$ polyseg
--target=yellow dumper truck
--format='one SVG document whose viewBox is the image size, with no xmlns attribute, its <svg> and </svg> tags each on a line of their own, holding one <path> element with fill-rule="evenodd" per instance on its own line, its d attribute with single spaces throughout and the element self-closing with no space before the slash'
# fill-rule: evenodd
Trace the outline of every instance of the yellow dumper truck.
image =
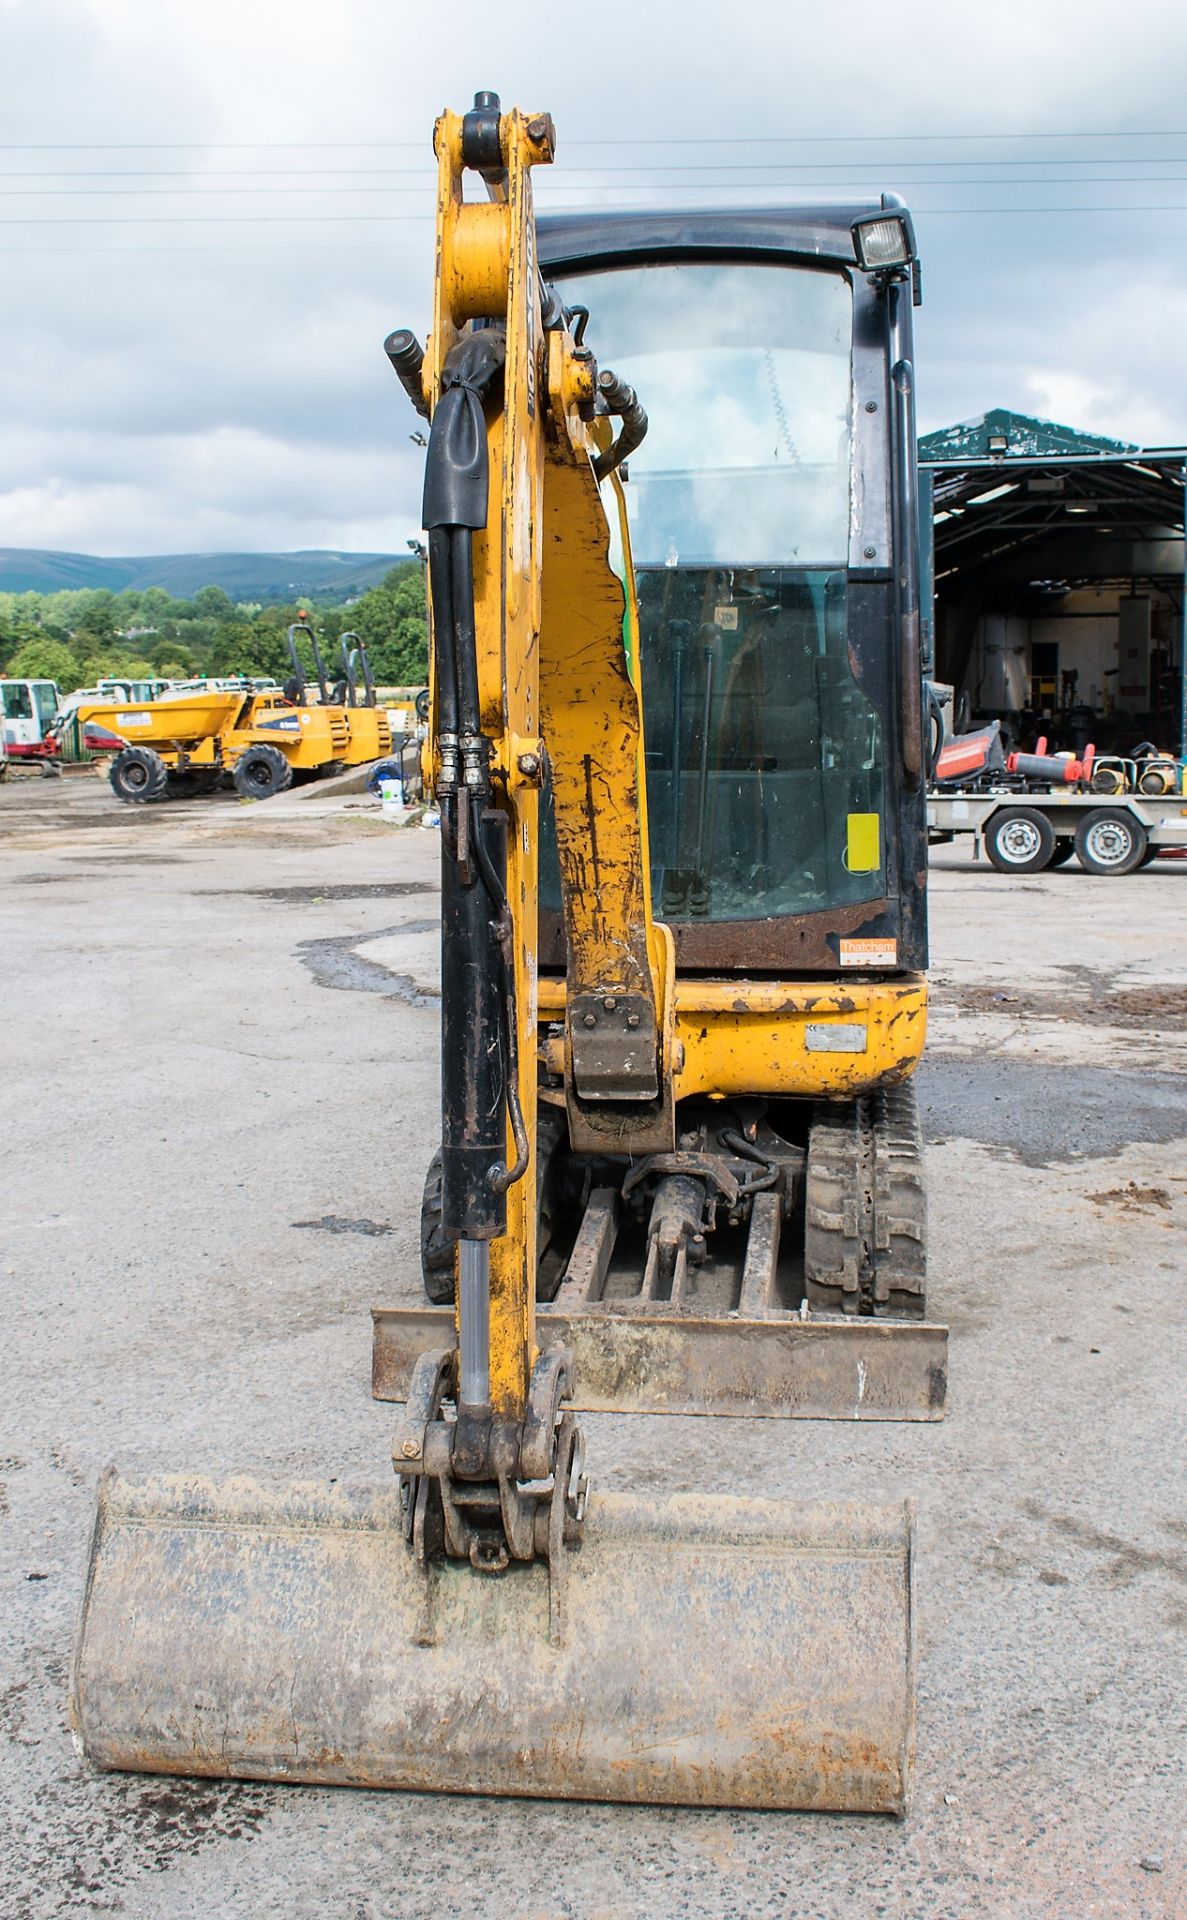
<svg viewBox="0 0 1187 1920">
<path fill-rule="evenodd" d="M 77 714 L 90 749 L 112 751 L 109 780 L 116 797 L 135 804 L 212 793 L 228 772 L 242 798 L 266 799 L 290 787 L 297 772 L 326 772 L 351 761 L 351 735 L 342 707 L 298 706 L 280 691 L 255 692 L 246 681 L 242 689 L 197 688 L 145 701 L 83 701 Z"/>
</svg>

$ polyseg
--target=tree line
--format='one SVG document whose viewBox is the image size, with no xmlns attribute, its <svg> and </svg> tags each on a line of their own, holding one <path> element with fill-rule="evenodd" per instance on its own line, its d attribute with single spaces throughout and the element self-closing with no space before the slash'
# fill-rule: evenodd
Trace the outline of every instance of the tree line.
<svg viewBox="0 0 1187 1920">
<path fill-rule="evenodd" d="M 10 677 L 54 680 L 63 693 L 97 684 L 101 679 L 188 678 L 242 674 L 286 680 L 292 671 L 286 629 L 301 618 L 301 606 L 233 602 L 222 587 L 202 587 L 189 601 L 176 599 L 160 587 L 121 591 L 78 589 L 48 593 L 0 593 L 0 672 Z M 386 686 L 419 686 L 427 675 L 427 628 L 423 571 L 418 560 L 398 562 L 378 585 L 343 607 L 318 606 L 309 616 L 333 679 L 341 634 L 353 630 L 366 642 L 376 683 Z M 304 636 L 297 637 L 306 672 L 312 672 L 312 652 Z"/>
</svg>

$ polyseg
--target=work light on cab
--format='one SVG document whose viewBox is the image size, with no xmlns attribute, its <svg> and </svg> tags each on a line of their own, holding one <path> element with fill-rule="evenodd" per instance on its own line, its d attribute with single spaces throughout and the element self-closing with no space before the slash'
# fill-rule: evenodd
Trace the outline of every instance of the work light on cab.
<svg viewBox="0 0 1187 1920">
<path fill-rule="evenodd" d="M 906 220 L 898 215 L 884 214 L 854 223 L 852 230 L 856 256 L 862 268 L 871 271 L 909 265 L 914 251 Z"/>
</svg>

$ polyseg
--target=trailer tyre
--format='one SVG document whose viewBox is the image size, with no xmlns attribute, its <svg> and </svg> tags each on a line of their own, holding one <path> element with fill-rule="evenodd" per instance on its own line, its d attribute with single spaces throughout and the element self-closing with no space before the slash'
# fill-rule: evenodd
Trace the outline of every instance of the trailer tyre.
<svg viewBox="0 0 1187 1920">
<path fill-rule="evenodd" d="M 996 814 L 985 829 L 984 838 L 987 857 L 998 871 L 1014 873 L 1042 872 L 1051 862 L 1056 850 L 1056 835 L 1050 823 L 1043 814 L 1033 809 L 1007 808 Z"/>
<path fill-rule="evenodd" d="M 237 761 L 233 771 L 234 784 L 241 797 L 257 800 L 267 799 L 288 789 L 292 785 L 293 771 L 284 754 L 276 747 L 263 744 L 248 747 Z"/>
<path fill-rule="evenodd" d="M 1148 836 L 1144 827 L 1127 810 L 1099 808 L 1087 813 L 1078 827 L 1075 840 L 1077 859 L 1086 871 L 1101 875 L 1121 875 L 1130 873 L 1141 865 L 1148 846 Z"/>
<path fill-rule="evenodd" d="M 167 794 L 169 778 L 166 764 L 159 755 L 150 748 L 139 746 L 123 748 L 112 762 L 109 773 L 109 781 L 115 795 L 123 801 L 142 804 L 161 800 Z"/>
</svg>

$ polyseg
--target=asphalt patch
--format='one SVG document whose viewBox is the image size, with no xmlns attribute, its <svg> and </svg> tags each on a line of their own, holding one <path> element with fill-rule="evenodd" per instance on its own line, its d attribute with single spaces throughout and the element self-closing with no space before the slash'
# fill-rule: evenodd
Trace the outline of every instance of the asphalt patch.
<svg viewBox="0 0 1187 1920">
<path fill-rule="evenodd" d="M 1176 984 L 1144 986 L 1113 991 L 1088 976 L 1089 998 L 1037 990 L 1017 991 L 978 983 L 938 989 L 936 1002 L 952 1004 L 972 1013 L 999 1013 L 1014 1019 L 1046 1019 L 1119 1028 L 1152 1028 L 1160 1030 L 1187 1030 L 1187 986 Z"/>
<path fill-rule="evenodd" d="M 396 898 L 419 894 L 435 894 L 439 889 L 420 881 L 376 883 L 347 883 L 266 888 L 206 890 L 205 897 L 233 897 L 265 899 L 286 904 L 313 904 L 370 899 Z"/>
<path fill-rule="evenodd" d="M 395 1228 L 387 1223 L 379 1223 L 364 1217 L 348 1217 L 328 1215 L 317 1219 L 299 1220 L 292 1223 L 295 1228 L 317 1230 L 335 1234 L 353 1233 L 368 1236 L 381 1236 L 396 1232 Z"/>
<path fill-rule="evenodd" d="M 397 974 L 361 956 L 354 950 L 360 942 L 377 940 L 398 934 L 420 934 L 435 930 L 440 923 L 435 919 L 399 923 L 383 928 L 300 942 L 296 949 L 299 959 L 313 974 L 318 985 L 334 990 L 373 992 L 415 1006 L 425 1007 L 439 1003 L 439 991 L 426 992 L 411 976 Z"/>
<path fill-rule="evenodd" d="M 973 1140 L 1034 1166 L 1111 1156 L 1133 1143 L 1166 1144 L 1187 1137 L 1187 1078 L 1176 1075 L 1027 1063 L 946 1053 L 925 1055 L 916 1077 L 925 1137 L 935 1143 L 951 1137 Z"/>
</svg>

